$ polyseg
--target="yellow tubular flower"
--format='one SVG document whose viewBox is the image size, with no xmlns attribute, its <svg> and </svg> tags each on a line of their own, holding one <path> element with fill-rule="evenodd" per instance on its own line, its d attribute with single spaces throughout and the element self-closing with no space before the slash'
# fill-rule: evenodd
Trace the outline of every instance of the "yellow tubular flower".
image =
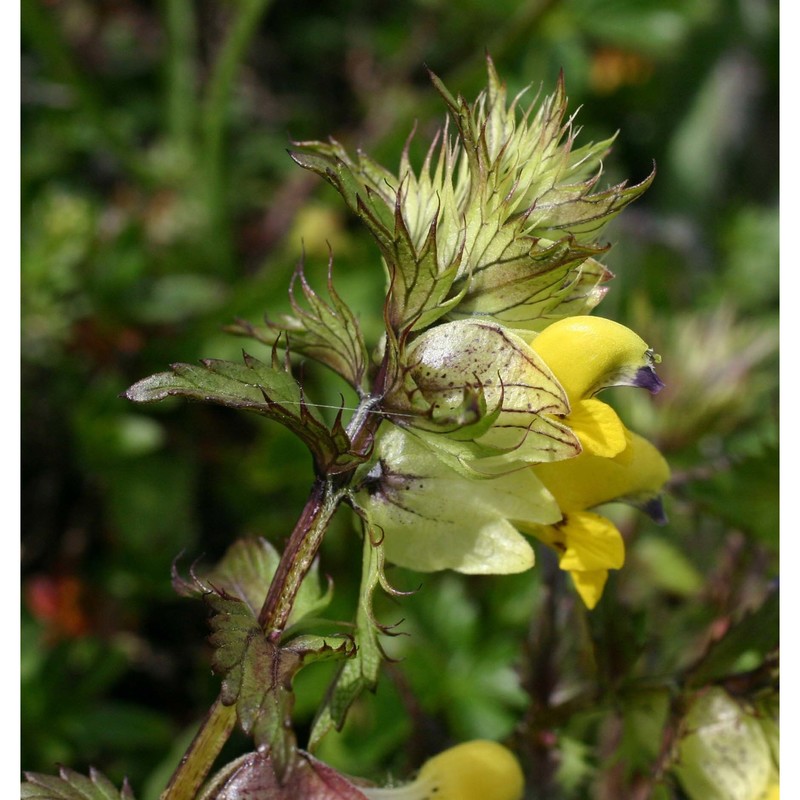
<svg viewBox="0 0 800 800">
<path fill-rule="evenodd" d="M 637 334 L 618 323 L 598 317 L 581 316 L 563 319 L 549 326 L 533 340 L 532 346 L 554 373 L 567 394 L 571 409 L 565 420 L 581 442 L 583 452 L 574 458 L 532 466 L 533 471 L 554 497 L 562 513 L 562 520 L 552 525 L 520 526 L 559 552 L 560 568 L 570 572 L 577 591 L 588 608 L 593 608 L 600 599 L 610 569 L 620 569 L 624 562 L 624 544 L 620 532 L 607 518 L 588 510 L 607 502 L 623 500 L 640 506 L 660 522 L 665 521 L 658 494 L 669 477 L 669 467 L 657 449 L 643 438 L 627 430 L 611 407 L 593 397 L 600 389 L 617 385 L 641 386 L 654 393 L 664 387 L 652 366 L 660 360 Z"/>
<path fill-rule="evenodd" d="M 585 451 L 573 459 L 533 467 L 534 472 L 558 502 L 563 517 L 561 522 L 528 530 L 559 552 L 559 567 L 570 572 L 577 591 L 588 608 L 594 608 L 600 598 L 607 579 L 608 569 L 620 569 L 624 562 L 624 544 L 620 533 L 610 520 L 587 509 L 607 502 L 625 500 L 644 508 L 658 521 L 664 521 L 658 495 L 669 476 L 669 467 L 660 452 L 644 438 L 626 430 L 627 447 L 616 458 L 604 458 Z"/>
<path fill-rule="evenodd" d="M 443 752 L 427 761 L 420 770 L 416 780 L 403 786 L 388 788 L 358 788 L 370 800 L 454 800 L 521 800 L 524 789 L 524 778 L 520 765 L 512 752 L 496 742 L 485 740 L 475 740 L 458 745 Z"/>
<path fill-rule="evenodd" d="M 654 366 L 661 360 L 636 333 L 618 323 L 601 317 L 587 316 L 576 316 L 562 319 L 548 326 L 530 343 L 557 376 L 571 403 L 589 398 L 602 389 L 613 386 L 629 385 L 645 388 L 654 394 L 663 389 L 663 383 L 655 373 Z"/>
</svg>

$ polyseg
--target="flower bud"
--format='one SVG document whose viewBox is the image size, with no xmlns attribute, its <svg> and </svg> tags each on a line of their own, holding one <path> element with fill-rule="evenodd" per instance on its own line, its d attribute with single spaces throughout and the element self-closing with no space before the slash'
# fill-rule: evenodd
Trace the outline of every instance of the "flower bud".
<svg viewBox="0 0 800 800">
<path fill-rule="evenodd" d="M 524 789 L 524 778 L 520 765 L 512 752 L 498 743 L 486 740 L 475 740 L 452 747 L 427 761 L 421 768 L 415 781 L 404 786 L 378 789 L 360 789 L 369 800 L 447 800 L 521 800 Z"/>
</svg>

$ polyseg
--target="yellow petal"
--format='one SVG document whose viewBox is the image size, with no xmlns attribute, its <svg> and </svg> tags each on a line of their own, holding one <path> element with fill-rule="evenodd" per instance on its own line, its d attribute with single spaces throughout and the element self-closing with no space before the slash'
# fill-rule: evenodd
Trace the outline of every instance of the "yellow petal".
<svg viewBox="0 0 800 800">
<path fill-rule="evenodd" d="M 768 787 L 760 800 L 779 800 L 780 797 L 779 784 L 777 780 Z"/>
<path fill-rule="evenodd" d="M 574 458 L 548 464 L 538 464 L 531 468 L 555 498 L 563 512 L 581 511 L 608 502 L 623 499 L 636 501 L 652 497 L 660 492 L 669 477 L 669 467 L 660 452 L 649 441 L 625 429 L 628 446 L 615 458 L 604 458 L 585 451 Z"/>
<path fill-rule="evenodd" d="M 427 792 L 420 797 L 435 797 L 441 800 L 521 800 L 524 789 L 524 777 L 518 761 L 511 751 L 496 742 L 477 740 L 462 744 L 445 751 L 426 762 L 422 767 L 415 783 L 427 787 Z"/>
<path fill-rule="evenodd" d="M 562 319 L 548 326 L 531 342 L 532 347 L 544 360 L 556 376 L 566 392 L 571 404 L 583 398 L 591 396 L 605 387 L 620 385 L 644 386 L 654 393 L 664 386 L 652 368 L 658 359 L 639 336 L 625 326 L 601 317 L 577 316 Z"/>
<path fill-rule="evenodd" d="M 571 411 L 565 422 L 570 426 L 580 441 L 583 451 L 598 456 L 609 458 L 619 455 L 626 449 L 627 441 L 624 425 L 614 410 L 607 404 L 595 399 L 585 399 L 573 403 Z"/>
<path fill-rule="evenodd" d="M 572 579 L 576 590 L 588 609 L 591 610 L 595 607 L 601 598 L 608 575 L 608 570 L 597 570 L 595 571 L 576 571 L 570 573 Z"/>
<path fill-rule="evenodd" d="M 571 571 L 588 571 L 618 569 L 623 566 L 625 557 L 624 542 L 618 529 L 606 518 L 592 512 L 576 512 L 566 515 L 565 520 L 557 526 L 564 537 L 565 549 L 559 561 L 561 569 Z"/>
</svg>

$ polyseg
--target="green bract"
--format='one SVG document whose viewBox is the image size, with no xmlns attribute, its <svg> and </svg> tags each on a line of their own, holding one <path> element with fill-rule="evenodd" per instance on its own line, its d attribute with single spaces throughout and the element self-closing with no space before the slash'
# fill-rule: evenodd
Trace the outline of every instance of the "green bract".
<svg viewBox="0 0 800 800">
<path fill-rule="evenodd" d="M 413 170 L 407 147 L 395 175 L 361 152 L 354 160 L 338 142 L 301 142 L 292 156 L 300 165 L 318 173 L 336 187 L 352 210 L 364 221 L 380 247 L 388 272 L 387 318 L 395 332 L 422 329 L 442 317 L 476 316 L 536 331 L 555 318 L 588 312 L 601 300 L 610 273 L 594 259 L 608 248 L 596 241 L 607 222 L 648 187 L 654 175 L 630 188 L 624 183 L 593 194 L 602 170 L 602 160 L 612 139 L 573 148 L 576 131 L 566 114 L 567 100 L 562 79 L 553 93 L 519 113 L 521 94 L 508 104 L 506 90 L 488 59 L 488 87 L 471 106 L 462 97 L 454 98 L 434 75 L 432 79 L 448 105 L 456 128 L 456 140 L 451 140 L 447 124 L 438 141 L 434 141 L 418 174 Z"/>
</svg>

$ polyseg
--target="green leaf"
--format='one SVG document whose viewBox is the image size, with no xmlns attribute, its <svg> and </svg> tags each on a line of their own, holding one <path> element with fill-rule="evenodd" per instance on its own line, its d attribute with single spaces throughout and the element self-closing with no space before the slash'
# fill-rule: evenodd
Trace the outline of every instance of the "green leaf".
<svg viewBox="0 0 800 800">
<path fill-rule="evenodd" d="M 491 319 L 512 327 L 538 330 L 556 318 L 587 313 L 599 303 L 605 293 L 604 283 L 612 277 L 611 273 L 592 257 L 607 248 L 590 245 L 579 245 L 572 236 L 555 242 L 523 236 L 515 238 L 497 236 L 480 263 L 463 282 L 465 290 L 462 300 L 450 315 L 454 318 L 477 316 Z"/>
<path fill-rule="evenodd" d="M 395 215 L 395 230 L 392 250 L 384 253 L 390 275 L 390 288 L 387 298 L 387 318 L 395 331 L 424 329 L 451 309 L 460 301 L 463 290 L 454 297 L 446 298 L 458 273 L 460 257 L 443 269 L 440 264 L 437 249 L 437 229 L 435 216 L 431 223 L 427 236 L 421 246 L 417 246 L 411 236 L 404 218 L 402 206 L 402 194 L 398 193 Z"/>
<path fill-rule="evenodd" d="M 684 553 L 674 542 L 652 535 L 644 535 L 633 544 L 631 555 L 637 571 L 643 573 L 643 581 L 647 586 L 679 596 L 690 597 L 698 594 L 703 588 L 705 581 L 704 577 Z"/>
<path fill-rule="evenodd" d="M 384 656 L 378 638 L 379 626 L 373 613 L 372 600 L 375 589 L 383 581 L 383 549 L 374 545 L 369 535 L 365 535 L 363 544 L 362 575 L 358 608 L 356 613 L 355 652 L 351 658 L 344 662 L 331 684 L 314 722 L 309 740 L 309 749 L 313 751 L 326 733 L 334 727 L 339 732 L 343 727 L 348 710 L 364 690 L 374 691 Z"/>
<path fill-rule="evenodd" d="M 731 675 L 742 670 L 742 659 L 746 658 L 751 663 L 745 668 L 750 669 L 752 662 L 760 663 L 779 646 L 779 593 L 776 587 L 770 591 L 761 606 L 731 627 L 723 637 L 710 644 L 708 650 L 686 674 L 686 685 L 698 687 Z"/>
<path fill-rule="evenodd" d="M 593 258 L 609 248 L 596 242 L 608 222 L 650 186 L 654 173 L 635 186 L 622 183 L 597 192 L 604 156 L 610 149 L 614 137 L 574 149 L 573 118 L 567 116 L 567 96 L 562 78 L 553 93 L 519 113 L 520 95 L 510 102 L 491 61 L 487 58 L 488 86 L 473 104 L 451 94 L 434 74 L 430 77 L 449 108 L 457 129 L 457 139 L 451 143 L 446 125 L 433 141 L 420 171 L 413 170 L 406 146 L 396 176 L 361 153 L 354 161 L 338 143 L 306 142 L 294 157 L 298 164 L 319 174 L 337 188 L 350 208 L 364 221 L 377 242 L 390 273 L 386 317 L 395 333 L 423 330 L 448 313 L 460 318 L 477 315 L 538 331 L 550 320 L 590 311 L 605 294 L 601 284 L 612 275 Z"/>
<path fill-rule="evenodd" d="M 342 195 L 348 205 L 366 224 L 376 241 L 388 268 L 390 289 L 387 298 L 387 316 L 394 331 L 400 331 L 410 327 L 416 329 L 424 328 L 443 315 L 458 302 L 460 294 L 446 299 L 457 273 L 460 259 L 455 248 L 445 264 L 440 263 L 437 240 L 437 215 L 435 209 L 422 216 L 421 229 L 412 233 L 407 219 L 406 198 L 412 196 L 416 202 L 422 194 L 424 203 L 434 197 L 423 177 L 418 183 L 404 158 L 399 179 L 363 154 L 355 164 L 338 143 L 305 142 L 301 145 L 314 153 L 293 153 L 292 157 L 300 165 L 317 173 L 330 182 Z"/>
<path fill-rule="evenodd" d="M 536 205 L 528 219 L 527 233 L 555 240 L 560 232 L 573 236 L 580 242 L 595 241 L 609 222 L 628 205 L 644 193 L 652 183 L 656 174 L 654 168 L 644 180 L 632 186 L 627 186 L 627 182 L 622 182 L 602 192 L 590 194 L 597 182 L 598 176 L 576 186 L 568 186 L 552 190 L 537 199 Z"/>
<path fill-rule="evenodd" d="M 260 563 L 248 574 L 240 575 L 237 569 L 249 553 L 254 554 L 253 545 L 242 544 L 226 556 L 224 567 L 216 575 L 231 585 L 238 596 L 194 578 L 194 584 L 178 581 L 178 588 L 183 594 L 201 592 L 212 613 L 211 621 L 212 669 L 222 680 L 221 700 L 226 705 L 235 706 L 241 729 L 248 734 L 252 734 L 257 745 L 268 747 L 277 764 L 284 766 L 290 763 L 295 747 L 291 724 L 291 714 L 294 703 L 292 688 L 293 677 L 305 663 L 331 658 L 349 658 L 355 650 L 350 637 L 297 636 L 284 644 L 269 641 L 257 620 L 262 601 L 253 602 L 262 570 L 269 569 L 272 559 L 268 549 L 256 555 Z"/>
<path fill-rule="evenodd" d="M 178 363 L 171 366 L 172 372 L 159 373 L 139 381 L 128 389 L 123 396 L 135 402 L 148 403 L 175 396 L 254 412 L 278 421 L 298 436 L 310 449 L 318 467 L 331 469 L 345 468 L 359 458 L 349 453 L 350 443 L 338 417 L 333 429 L 328 429 L 315 408 L 307 403 L 300 386 L 286 369 L 279 368 L 274 353 L 271 367 L 244 353 L 244 364 L 212 359 L 203 360 L 199 366 Z"/>
<path fill-rule="evenodd" d="M 298 146 L 303 148 L 303 152 L 293 151 L 289 154 L 298 165 L 321 176 L 337 189 L 350 209 L 365 222 L 382 251 L 389 251 L 392 243 L 393 213 L 393 203 L 387 203 L 386 189 L 382 184 L 384 179 L 390 181 L 389 185 L 397 186 L 396 178 L 377 164 L 363 156 L 360 166 L 353 163 L 342 146 L 334 140 L 327 144 L 322 142 L 299 142 Z"/>
<path fill-rule="evenodd" d="M 25 773 L 26 780 L 21 787 L 21 800 L 135 800 L 133 793 L 126 779 L 121 790 L 117 790 L 106 777 L 92 768 L 88 777 L 61 766 L 58 777 L 30 772 Z"/>
</svg>

